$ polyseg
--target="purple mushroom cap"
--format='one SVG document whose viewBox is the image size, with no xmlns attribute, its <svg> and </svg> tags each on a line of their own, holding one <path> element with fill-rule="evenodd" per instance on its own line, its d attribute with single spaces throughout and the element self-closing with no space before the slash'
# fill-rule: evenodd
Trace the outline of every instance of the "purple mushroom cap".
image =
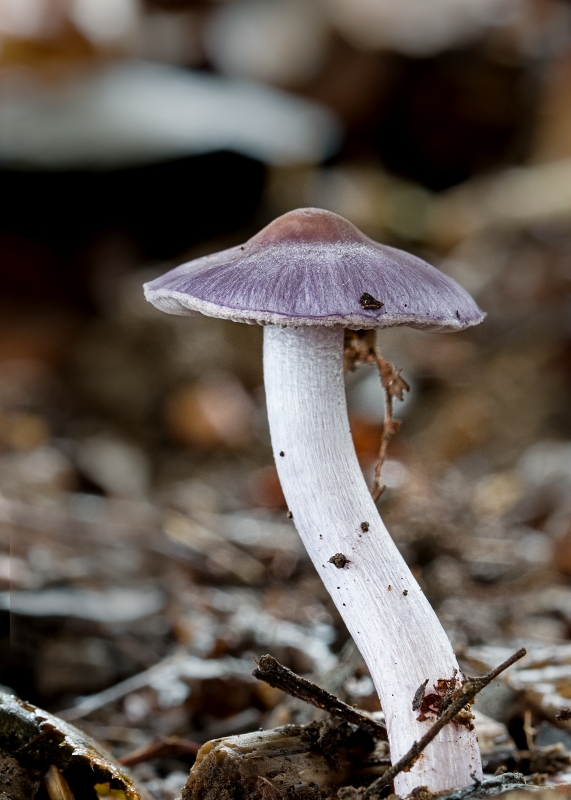
<svg viewBox="0 0 571 800">
<path fill-rule="evenodd" d="M 431 331 L 455 331 L 481 322 L 485 315 L 472 298 L 458 283 L 418 257 L 371 240 L 345 219 L 329 211 L 309 208 L 291 211 L 276 219 L 244 244 L 185 263 L 143 286 L 146 298 L 159 309 L 170 314 L 187 315 L 195 312 L 242 322 L 294 326 L 308 325 L 343 326 L 352 330 L 405 325 Z"/>
</svg>

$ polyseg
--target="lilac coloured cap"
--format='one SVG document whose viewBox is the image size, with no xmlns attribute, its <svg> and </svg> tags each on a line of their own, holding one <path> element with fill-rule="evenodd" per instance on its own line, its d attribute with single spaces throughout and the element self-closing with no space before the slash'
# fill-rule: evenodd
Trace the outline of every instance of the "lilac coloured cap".
<svg viewBox="0 0 571 800">
<path fill-rule="evenodd" d="M 481 322 L 485 315 L 472 298 L 458 283 L 419 258 L 400 250 L 373 241 L 342 217 L 324 210 L 308 208 L 289 212 L 275 220 L 244 244 L 184 264 L 144 285 L 145 297 L 159 309 L 171 314 L 186 315 L 195 312 L 241 322 L 293 326 L 309 325 L 342 326 L 353 330 L 405 325 L 431 331 L 456 331 Z"/>
</svg>

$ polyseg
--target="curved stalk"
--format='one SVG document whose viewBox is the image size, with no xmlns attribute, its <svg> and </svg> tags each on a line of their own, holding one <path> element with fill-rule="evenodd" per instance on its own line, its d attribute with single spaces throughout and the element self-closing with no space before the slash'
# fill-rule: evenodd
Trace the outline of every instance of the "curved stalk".
<svg viewBox="0 0 571 800">
<path fill-rule="evenodd" d="M 295 523 L 313 563 L 342 616 L 371 673 L 385 713 L 393 765 L 426 732 L 434 718 L 419 723 L 411 705 L 417 689 L 428 678 L 427 695 L 437 680 L 451 678 L 458 667 L 452 647 L 434 612 L 397 549 L 380 518 L 360 470 L 349 430 L 343 374 L 343 328 L 320 327 L 280 328 L 269 324 L 264 330 L 264 374 L 272 444 L 281 484 Z M 410 771 L 401 773 L 395 780 L 395 791 L 404 796 L 421 784 L 433 791 L 466 786 L 482 775 L 480 757 L 475 732 L 451 722 L 426 749 Z M 347 560 L 346 566 L 337 566 L 328 559 L 341 553 Z"/>
</svg>

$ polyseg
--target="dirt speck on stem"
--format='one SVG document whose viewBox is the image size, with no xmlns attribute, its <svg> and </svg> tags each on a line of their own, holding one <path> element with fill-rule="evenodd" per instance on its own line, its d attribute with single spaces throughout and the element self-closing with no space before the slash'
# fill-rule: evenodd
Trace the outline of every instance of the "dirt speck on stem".
<svg viewBox="0 0 571 800">
<path fill-rule="evenodd" d="M 424 695 L 425 689 L 428 683 L 428 679 L 426 679 L 418 688 L 415 693 L 412 703 L 412 710 L 416 710 L 420 709 Z"/>
<path fill-rule="evenodd" d="M 345 567 L 350 562 L 344 554 L 340 553 L 337 553 L 331 557 L 328 561 L 328 563 L 332 563 L 336 568 L 341 569 Z"/>
</svg>

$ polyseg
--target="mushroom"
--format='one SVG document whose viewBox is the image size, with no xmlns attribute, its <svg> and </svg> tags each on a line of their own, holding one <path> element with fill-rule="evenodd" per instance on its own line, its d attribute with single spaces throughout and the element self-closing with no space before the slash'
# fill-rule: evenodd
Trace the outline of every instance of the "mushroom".
<svg viewBox="0 0 571 800">
<path fill-rule="evenodd" d="M 459 673 L 451 643 L 380 518 L 357 461 L 347 417 L 343 369 L 344 329 L 360 330 L 405 325 L 429 331 L 457 331 L 480 322 L 485 316 L 468 293 L 457 283 L 417 257 L 371 240 L 341 216 L 319 209 L 298 209 L 279 217 L 243 245 L 191 261 L 144 285 L 146 298 L 158 308 L 172 314 L 201 313 L 233 320 L 264 325 L 264 377 L 272 445 L 282 487 L 296 527 L 310 556 L 368 666 L 384 709 L 393 764 L 400 759 L 431 723 L 431 712 L 422 713 L 422 696 L 429 695 Z M 404 796 L 421 784 L 434 791 L 468 785 L 482 774 L 476 735 L 465 726 L 453 723 L 446 726 L 412 767 L 395 778 L 395 791 Z"/>
<path fill-rule="evenodd" d="M 339 139 L 337 121 L 328 110 L 316 103 L 289 95 L 276 89 L 237 79 L 230 79 L 161 64 L 129 60 L 109 63 L 89 72 L 81 71 L 74 81 L 61 85 L 31 80 L 26 93 L 3 85 L 0 107 L 0 164 L 11 168 L 36 169 L 112 169 L 225 150 L 277 165 L 295 165 L 314 162 L 334 153 Z"/>
</svg>

